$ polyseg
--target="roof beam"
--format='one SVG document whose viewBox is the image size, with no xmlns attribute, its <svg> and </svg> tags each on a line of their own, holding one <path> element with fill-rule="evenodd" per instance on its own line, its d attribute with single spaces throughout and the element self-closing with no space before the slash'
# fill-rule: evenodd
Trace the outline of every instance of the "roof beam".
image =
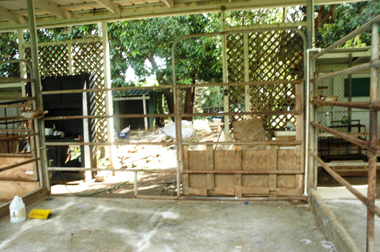
<svg viewBox="0 0 380 252">
<path fill-rule="evenodd" d="M 164 2 L 169 8 L 173 8 L 174 6 L 174 0 L 163 0 Z"/>
<path fill-rule="evenodd" d="M 59 17 L 64 18 L 71 18 L 71 13 L 61 8 L 56 4 L 47 0 L 34 0 L 34 5 L 40 9 L 46 11 L 47 11 Z"/>
<path fill-rule="evenodd" d="M 109 0 L 95 0 L 95 2 L 96 2 L 104 7 L 108 10 L 113 13 L 117 13 L 118 11 L 114 4 Z"/>
<path fill-rule="evenodd" d="M 23 21 L 23 17 L 19 15 L 11 13 L 11 12 L 4 8 L 0 7 L 0 18 L 1 18 L 5 19 L 14 23 L 22 23 Z"/>
</svg>

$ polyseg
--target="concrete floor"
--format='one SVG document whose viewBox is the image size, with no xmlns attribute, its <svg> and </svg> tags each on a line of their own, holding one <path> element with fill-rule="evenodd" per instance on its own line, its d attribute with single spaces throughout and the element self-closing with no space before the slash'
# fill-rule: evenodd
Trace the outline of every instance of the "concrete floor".
<svg viewBox="0 0 380 252">
<path fill-rule="evenodd" d="M 309 205 L 283 201 L 274 202 L 256 201 L 251 201 L 247 204 L 242 201 L 174 201 L 112 198 L 51 197 L 47 200 L 36 203 L 27 207 L 27 212 L 34 208 L 51 209 L 53 214 L 49 220 L 28 219 L 20 223 L 10 223 L 8 216 L 0 220 L 0 251 L 156 251 L 295 251 L 307 251 L 312 252 L 335 251 L 333 244 L 326 239 L 317 223 Z"/>
</svg>

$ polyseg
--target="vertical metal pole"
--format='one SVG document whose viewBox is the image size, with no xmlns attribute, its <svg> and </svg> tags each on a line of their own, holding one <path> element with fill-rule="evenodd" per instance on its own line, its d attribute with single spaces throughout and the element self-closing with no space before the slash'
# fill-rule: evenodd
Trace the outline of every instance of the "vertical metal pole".
<svg viewBox="0 0 380 252">
<path fill-rule="evenodd" d="M 226 35 L 222 35 L 222 52 L 223 58 L 222 56 L 223 62 L 223 82 L 226 83 L 228 82 L 228 77 L 227 56 L 227 46 Z M 228 87 L 224 85 L 223 89 L 224 95 L 224 110 L 225 112 L 229 112 L 229 102 Z M 228 141 L 230 140 L 229 127 L 229 116 L 224 116 L 224 126 L 225 140 Z M 225 12 L 223 9 L 221 12 L 221 31 L 224 32 L 226 31 Z"/>
<path fill-rule="evenodd" d="M 176 144 L 177 166 L 176 170 L 177 188 L 177 197 L 178 199 L 181 195 L 181 172 L 183 169 L 183 156 L 182 141 L 181 118 L 181 113 L 180 94 L 180 90 L 177 86 L 176 77 L 175 51 L 175 48 L 177 44 L 177 41 L 175 41 L 172 46 L 172 65 L 173 87 L 173 98 L 174 106 L 176 137 Z"/>
<path fill-rule="evenodd" d="M 370 150 L 369 158 L 368 175 L 368 183 L 367 204 L 374 204 L 376 197 L 376 170 L 377 152 L 374 150 Z M 375 217 L 374 213 L 367 208 L 367 228 L 366 251 L 369 252 L 375 252 L 375 226 L 374 228 L 375 221 Z M 372 105 L 378 102 L 378 73 L 376 68 L 371 67 L 370 74 L 370 101 Z M 379 58 L 379 27 L 378 23 L 372 23 L 372 40 L 371 61 L 378 60 Z M 375 147 L 377 142 L 377 112 L 371 108 L 370 111 L 370 133 L 369 137 L 370 147 Z"/>
<path fill-rule="evenodd" d="M 110 60 L 109 45 L 107 25 L 107 21 L 102 21 L 101 25 L 101 33 L 103 45 L 103 52 L 104 70 L 104 74 L 105 88 L 110 89 L 111 87 L 111 79 Z M 113 118 L 107 118 L 107 135 L 109 143 L 114 143 L 114 123 Z M 106 115 L 111 116 L 113 115 L 113 108 L 112 91 L 106 91 Z M 114 162 L 115 152 L 115 146 L 111 145 L 110 144 L 109 148 L 109 159 L 112 167 L 116 163 Z"/>
<path fill-rule="evenodd" d="M 348 77 L 349 84 L 348 82 L 349 88 L 349 102 L 352 102 L 352 74 L 349 74 Z M 348 109 L 348 132 L 350 132 L 352 131 L 351 127 L 352 115 L 352 109 L 350 106 Z M 350 142 L 347 146 L 347 153 L 350 154 L 351 154 L 351 144 Z M 349 57 L 349 67 L 353 66 L 352 65 L 352 55 L 350 52 Z"/>
<path fill-rule="evenodd" d="M 24 30 L 20 29 L 17 31 L 18 41 L 18 48 L 19 58 L 21 59 L 25 59 L 25 54 L 24 47 L 25 43 L 24 42 L 23 31 Z M 34 158 L 37 158 L 38 155 L 36 149 L 36 139 L 38 139 L 34 136 L 35 137 L 29 137 L 30 151 Z M 20 67 L 20 77 L 23 78 L 27 78 L 26 64 L 22 62 L 21 61 L 19 65 Z M 38 162 L 33 162 L 34 173 L 34 177 L 37 181 L 39 177 L 38 174 Z M 26 89 L 24 84 L 26 83 L 22 82 L 22 87 L 21 85 L 22 92 L 22 96 L 25 97 L 26 95 Z M 31 121 L 30 126 L 33 132 L 35 131 L 35 126 L 33 121 Z"/>
<path fill-rule="evenodd" d="M 31 53 L 32 65 L 33 69 L 31 74 L 33 79 L 35 80 L 34 85 L 32 85 L 33 93 L 36 98 L 36 108 L 39 110 L 43 110 L 43 103 L 41 91 L 41 81 L 39 71 L 38 53 L 37 36 L 35 21 L 35 17 L 33 0 L 27 0 L 28 16 L 30 34 L 31 48 Z M 47 163 L 45 144 L 44 127 L 44 123 L 43 119 L 36 120 L 38 139 L 36 142 L 38 155 L 42 158 L 38 163 L 39 168 L 39 172 L 40 186 L 46 186 L 48 191 L 50 191 L 50 186 L 49 173 L 47 169 L 48 164 Z"/>
</svg>

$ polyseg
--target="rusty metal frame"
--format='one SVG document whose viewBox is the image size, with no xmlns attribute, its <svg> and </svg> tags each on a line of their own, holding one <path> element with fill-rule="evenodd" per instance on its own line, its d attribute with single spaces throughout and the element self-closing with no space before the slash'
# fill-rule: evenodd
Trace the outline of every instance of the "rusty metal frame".
<svg viewBox="0 0 380 252">
<path fill-rule="evenodd" d="M 308 105 L 331 106 L 339 106 L 351 108 L 369 109 L 370 117 L 370 124 L 369 141 L 365 141 L 354 137 L 348 134 L 339 132 L 311 121 L 310 124 L 311 126 L 333 134 L 336 136 L 363 147 L 369 150 L 368 175 L 368 187 L 367 198 L 361 194 L 317 156 L 313 151 L 318 150 L 308 150 L 308 154 L 316 160 L 326 171 L 351 192 L 362 202 L 367 206 L 367 222 L 366 245 L 366 251 L 375 252 L 375 227 L 375 214 L 380 216 L 380 208 L 375 205 L 376 193 L 376 180 L 377 158 L 377 153 L 380 149 L 377 145 L 377 111 L 380 109 L 378 97 L 378 68 L 380 67 L 379 52 L 379 31 L 380 15 L 379 15 L 356 30 L 334 43 L 330 46 L 311 57 L 310 61 L 314 60 L 333 49 L 369 29 L 372 28 L 372 39 L 371 62 L 314 78 L 309 81 L 312 82 L 337 76 L 351 74 L 358 71 L 370 69 L 370 103 L 346 102 L 307 101 Z"/>
</svg>

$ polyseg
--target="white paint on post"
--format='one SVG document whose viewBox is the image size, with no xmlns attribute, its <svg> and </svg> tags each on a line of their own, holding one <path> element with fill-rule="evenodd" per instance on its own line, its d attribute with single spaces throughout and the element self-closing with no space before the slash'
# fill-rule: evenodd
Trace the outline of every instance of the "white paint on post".
<svg viewBox="0 0 380 252">
<path fill-rule="evenodd" d="M 248 37 L 248 33 L 245 33 L 244 36 L 244 80 L 245 82 L 249 82 L 249 58 L 248 56 L 249 52 Z M 249 89 L 250 89 L 248 85 L 245 85 L 245 110 L 246 112 L 250 112 L 250 96 Z"/>
<path fill-rule="evenodd" d="M 222 35 L 222 39 L 223 59 L 223 82 L 226 83 L 228 82 L 228 77 L 227 58 L 226 48 L 227 49 L 226 35 Z M 224 125 L 225 137 L 225 141 L 229 141 L 230 140 L 229 127 L 229 116 L 224 116 Z M 228 87 L 226 86 L 223 87 L 224 95 L 224 110 L 225 112 L 229 112 L 229 106 Z M 223 33 L 226 29 L 225 16 L 225 11 L 221 11 L 221 19 L 222 31 Z"/>
<path fill-rule="evenodd" d="M 145 93 L 142 97 L 143 105 L 143 112 L 145 116 L 147 114 L 146 105 L 146 98 Z M 148 121 L 147 117 L 144 117 L 144 122 L 145 130 L 148 130 Z"/>
<path fill-rule="evenodd" d="M 110 89 L 111 87 L 111 81 L 110 62 L 109 43 L 108 39 L 107 22 L 103 20 L 102 23 L 98 26 L 102 27 L 99 30 L 100 36 L 102 37 L 103 47 L 104 74 L 105 88 Z M 106 116 L 113 116 L 113 110 L 112 91 L 106 91 Z M 113 118 L 107 118 L 107 134 L 109 143 L 114 143 L 114 122 Z M 109 154 L 108 152 L 110 163 L 112 166 L 115 164 L 114 160 L 115 146 L 111 145 L 109 148 Z"/>
</svg>

